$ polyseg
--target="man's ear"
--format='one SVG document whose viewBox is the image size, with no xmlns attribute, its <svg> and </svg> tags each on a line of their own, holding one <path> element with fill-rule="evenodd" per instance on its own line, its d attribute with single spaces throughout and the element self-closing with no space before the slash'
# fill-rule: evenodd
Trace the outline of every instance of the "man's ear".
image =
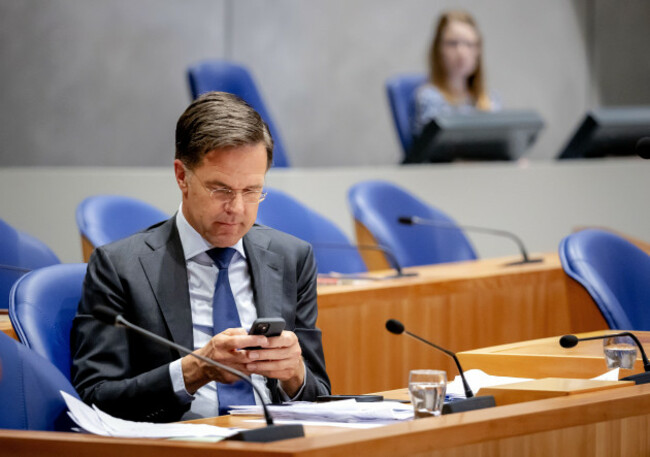
<svg viewBox="0 0 650 457">
<path fill-rule="evenodd" d="M 176 180 L 179 187 L 183 194 L 186 195 L 188 190 L 188 186 L 187 182 L 189 177 L 187 171 L 186 167 L 184 165 L 179 159 L 174 159 L 174 171 Z"/>
</svg>

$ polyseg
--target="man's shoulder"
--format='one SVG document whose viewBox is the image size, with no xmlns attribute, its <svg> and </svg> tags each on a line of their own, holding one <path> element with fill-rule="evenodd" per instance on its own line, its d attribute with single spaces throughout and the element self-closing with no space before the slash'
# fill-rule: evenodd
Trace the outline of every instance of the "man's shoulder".
<svg viewBox="0 0 650 457">
<path fill-rule="evenodd" d="M 311 249 L 311 245 L 307 242 L 288 233 L 263 225 L 255 223 L 246 236 L 252 242 L 266 247 L 271 250 L 283 249 L 297 250 L 302 251 Z"/>
<path fill-rule="evenodd" d="M 119 256 L 126 255 L 131 258 L 135 255 L 145 252 L 150 252 L 167 243 L 173 234 L 177 232 L 174 217 L 160 222 L 138 232 L 124 238 L 102 246 L 97 249 L 111 256 Z"/>
</svg>

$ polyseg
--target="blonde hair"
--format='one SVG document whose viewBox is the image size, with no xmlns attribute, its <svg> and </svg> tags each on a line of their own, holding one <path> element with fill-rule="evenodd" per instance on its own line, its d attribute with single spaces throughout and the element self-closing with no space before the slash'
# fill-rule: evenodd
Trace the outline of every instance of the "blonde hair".
<svg viewBox="0 0 650 457">
<path fill-rule="evenodd" d="M 445 29 L 451 21 L 455 21 L 464 23 L 470 25 L 476 32 L 479 38 L 478 45 L 479 53 L 477 57 L 476 69 L 472 75 L 468 77 L 468 90 L 474 101 L 477 109 L 482 110 L 491 110 L 491 103 L 485 87 L 483 72 L 482 57 L 482 38 L 475 21 L 469 13 L 461 10 L 454 10 L 443 13 L 438 20 L 435 35 L 429 53 L 429 78 L 431 83 L 439 89 L 447 100 L 453 103 L 454 99 L 449 89 L 447 77 L 443 62 L 441 49 L 442 45 L 442 37 Z"/>
</svg>

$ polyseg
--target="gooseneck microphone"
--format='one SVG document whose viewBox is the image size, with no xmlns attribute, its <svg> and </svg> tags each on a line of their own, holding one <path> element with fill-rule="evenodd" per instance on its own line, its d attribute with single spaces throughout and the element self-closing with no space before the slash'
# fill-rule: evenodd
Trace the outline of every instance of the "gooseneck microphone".
<svg viewBox="0 0 650 457">
<path fill-rule="evenodd" d="M 462 380 L 467 399 L 473 397 L 474 395 L 464 375 L 464 372 L 456 355 L 452 352 L 439 346 L 420 337 L 406 330 L 404 326 L 400 321 L 393 319 L 389 319 L 386 323 L 386 329 L 390 332 L 397 335 L 404 333 L 418 340 L 443 352 L 452 358 L 456 365 Z"/>
<path fill-rule="evenodd" d="M 195 353 L 189 349 L 134 324 L 128 321 L 124 317 L 108 307 L 101 305 L 96 305 L 92 312 L 93 316 L 98 320 L 107 324 L 119 327 L 125 327 L 147 337 L 160 344 L 176 349 L 181 353 L 189 355 L 236 376 L 245 381 L 252 387 L 260 399 L 266 421 L 267 427 L 241 431 L 226 439 L 251 442 L 268 442 L 304 436 L 304 430 L 301 424 L 281 425 L 275 425 L 262 395 L 249 376 L 237 370 L 222 364 L 211 359 Z"/>
<path fill-rule="evenodd" d="M 462 368 L 456 354 L 416 335 L 406 330 L 403 324 L 399 321 L 395 319 L 389 319 L 386 323 L 386 329 L 390 332 L 397 335 L 405 333 L 409 336 L 434 348 L 452 357 L 456 365 L 462 381 L 465 392 L 466 399 L 457 400 L 444 404 L 442 412 L 444 414 L 474 410 L 495 406 L 495 397 L 490 395 L 475 397 L 466 379 Z"/>
<path fill-rule="evenodd" d="M 360 244 L 356 245 L 352 244 L 334 243 L 311 243 L 314 249 L 356 249 L 361 251 L 368 250 L 381 252 L 387 256 L 392 266 L 396 271 L 394 278 L 418 276 L 418 273 L 414 272 L 405 273 L 402 268 L 395 254 L 388 248 L 382 245 L 378 245 Z M 388 278 L 381 278 L 384 279 L 390 279 Z"/>
<path fill-rule="evenodd" d="M 508 263 L 507 266 L 542 262 L 542 258 L 530 259 L 523 242 L 518 236 L 511 232 L 499 229 L 495 229 L 475 226 L 463 225 L 459 225 L 451 223 L 426 219 L 416 216 L 402 216 L 398 218 L 398 222 L 405 225 L 421 225 L 447 229 L 464 230 L 489 234 L 508 238 L 514 241 L 517 245 L 522 256 L 522 260 L 516 262 Z"/>
<path fill-rule="evenodd" d="M 633 333 L 629 332 L 621 332 L 617 333 L 613 333 L 591 337 L 579 338 L 576 335 L 570 334 L 562 336 L 559 340 L 559 344 L 564 348 L 571 348 L 576 346 L 581 341 L 604 339 L 612 337 L 617 337 L 626 336 L 631 338 L 639 349 L 642 357 L 644 369 L 645 373 L 640 373 L 623 378 L 621 380 L 629 380 L 633 381 L 637 384 L 641 384 L 650 383 L 650 362 L 641 343 Z"/>
</svg>

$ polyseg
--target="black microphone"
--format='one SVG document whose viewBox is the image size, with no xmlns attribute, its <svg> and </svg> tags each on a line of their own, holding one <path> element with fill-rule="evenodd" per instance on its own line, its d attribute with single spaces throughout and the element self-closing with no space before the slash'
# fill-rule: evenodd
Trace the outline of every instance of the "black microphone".
<svg viewBox="0 0 650 457">
<path fill-rule="evenodd" d="M 508 263 L 507 266 L 541 262 L 544 260 L 540 258 L 534 259 L 530 259 L 522 240 L 518 236 L 511 232 L 503 230 L 482 227 L 463 225 L 459 225 L 451 223 L 421 218 L 417 216 L 403 216 L 398 218 L 398 222 L 405 225 L 423 225 L 441 228 L 472 231 L 505 237 L 514 241 L 518 247 L 523 259 L 520 261 Z"/>
<path fill-rule="evenodd" d="M 396 275 L 382 278 L 380 279 L 385 279 L 418 276 L 417 272 L 404 273 L 402 268 L 396 256 L 388 247 L 381 245 L 376 245 L 360 244 L 356 245 L 352 244 L 334 243 L 312 243 L 313 249 L 346 249 L 369 250 L 381 252 L 387 256 L 392 266 L 396 271 Z"/>
<path fill-rule="evenodd" d="M 644 137 L 640 139 L 636 144 L 635 149 L 637 153 L 641 158 L 646 159 L 650 159 L 650 137 Z"/>
<path fill-rule="evenodd" d="M 96 319 L 109 325 L 125 327 L 149 338 L 158 343 L 175 349 L 182 353 L 190 355 L 202 361 L 232 374 L 247 382 L 254 390 L 261 402 L 267 426 L 262 428 L 243 430 L 226 439 L 251 442 L 268 442 L 305 436 L 302 424 L 280 425 L 275 425 L 262 395 L 249 376 L 237 370 L 195 353 L 189 349 L 184 347 L 134 324 L 128 321 L 115 311 L 103 305 L 97 305 L 91 312 Z"/>
<path fill-rule="evenodd" d="M 386 329 L 390 332 L 397 335 L 404 333 L 413 338 L 435 348 L 451 357 L 454 361 L 460 374 L 467 399 L 465 400 L 458 400 L 452 403 L 453 404 L 462 402 L 466 405 L 459 406 L 457 411 L 447 411 L 450 412 L 457 412 L 483 408 L 495 405 L 493 396 L 487 396 L 475 397 L 465 377 L 464 372 L 455 353 L 439 346 L 416 335 L 406 330 L 403 324 L 399 321 L 395 319 L 390 319 L 386 321 Z"/>
<path fill-rule="evenodd" d="M 621 379 L 624 380 L 629 380 L 633 381 L 637 384 L 641 384 L 650 383 L 650 362 L 641 343 L 635 335 L 630 332 L 621 332 L 619 333 L 615 333 L 583 338 L 579 338 L 575 335 L 570 334 L 562 336 L 559 341 L 559 344 L 564 348 L 571 348 L 576 346 L 581 341 L 604 339 L 611 337 L 628 336 L 634 341 L 640 352 L 642 357 L 645 372 L 632 375 Z"/>
</svg>

